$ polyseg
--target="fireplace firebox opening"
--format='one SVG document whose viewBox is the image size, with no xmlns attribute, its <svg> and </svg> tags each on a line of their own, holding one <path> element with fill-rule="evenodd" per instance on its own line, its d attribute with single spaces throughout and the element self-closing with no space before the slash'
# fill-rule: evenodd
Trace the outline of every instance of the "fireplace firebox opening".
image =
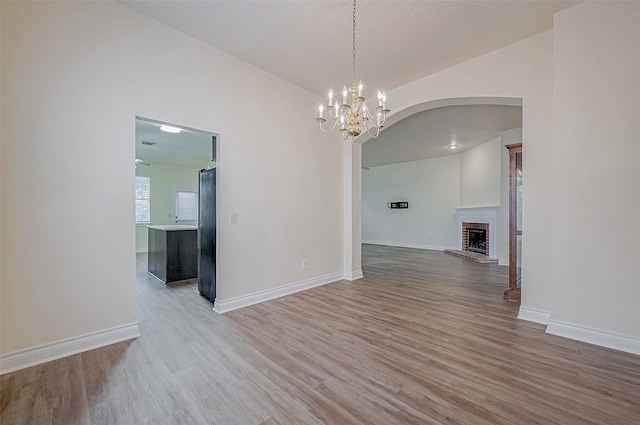
<svg viewBox="0 0 640 425">
<path fill-rule="evenodd" d="M 484 229 L 467 228 L 468 236 L 468 246 L 467 250 L 471 252 L 479 253 L 484 255 L 488 255 L 486 235 L 486 230 Z"/>
</svg>

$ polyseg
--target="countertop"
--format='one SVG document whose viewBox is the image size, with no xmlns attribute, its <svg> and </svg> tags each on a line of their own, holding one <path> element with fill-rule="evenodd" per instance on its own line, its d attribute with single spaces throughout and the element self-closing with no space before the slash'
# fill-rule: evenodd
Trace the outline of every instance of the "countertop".
<svg viewBox="0 0 640 425">
<path fill-rule="evenodd" d="M 147 227 L 147 228 L 166 231 L 174 231 L 193 230 L 197 230 L 197 226 L 193 225 L 150 225 L 145 227 Z"/>
</svg>

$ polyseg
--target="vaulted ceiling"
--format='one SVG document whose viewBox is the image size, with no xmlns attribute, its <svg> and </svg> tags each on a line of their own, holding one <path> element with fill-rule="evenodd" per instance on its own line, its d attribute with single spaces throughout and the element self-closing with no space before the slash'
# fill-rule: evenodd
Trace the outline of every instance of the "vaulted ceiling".
<svg viewBox="0 0 640 425">
<path fill-rule="evenodd" d="M 511 0 L 446 1 L 360 0 L 357 5 L 357 60 L 358 76 L 365 84 L 365 95 L 370 96 L 379 88 L 389 91 L 397 87 L 553 28 L 553 14 L 574 5 L 576 1 L 534 1 Z M 121 3 L 177 30 L 192 36 L 294 84 L 317 94 L 319 99 L 332 87 L 337 89 L 351 82 L 352 48 L 352 1 L 267 1 L 140 1 L 122 0 Z M 493 134 L 511 124 L 501 120 L 502 115 L 476 108 L 479 117 L 494 117 Z M 470 128 L 451 128 L 459 137 L 458 142 L 463 144 L 462 135 L 469 132 Z M 456 117 L 449 111 L 448 116 L 456 127 Z M 392 127 L 408 124 L 405 119 Z M 429 112 L 424 112 L 421 117 L 429 119 Z M 389 98 L 389 106 L 393 109 L 393 99 Z M 395 149 L 404 149 L 400 144 Z"/>
</svg>

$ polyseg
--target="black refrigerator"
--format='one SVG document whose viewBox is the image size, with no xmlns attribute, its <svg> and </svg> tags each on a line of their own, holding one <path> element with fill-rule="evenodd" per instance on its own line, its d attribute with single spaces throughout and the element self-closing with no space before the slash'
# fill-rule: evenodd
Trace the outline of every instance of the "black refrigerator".
<svg viewBox="0 0 640 425">
<path fill-rule="evenodd" d="M 200 294 L 213 302 L 216 296 L 216 168 L 213 169 L 201 170 L 199 173 L 199 201 L 198 224 L 197 238 L 198 242 L 198 289 Z"/>
</svg>

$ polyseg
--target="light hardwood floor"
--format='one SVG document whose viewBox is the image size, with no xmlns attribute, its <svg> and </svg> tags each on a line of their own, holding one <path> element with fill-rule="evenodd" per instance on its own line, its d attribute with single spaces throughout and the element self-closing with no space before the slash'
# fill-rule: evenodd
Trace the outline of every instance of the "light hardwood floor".
<svg viewBox="0 0 640 425">
<path fill-rule="evenodd" d="M 142 337 L 136 339 L 1 376 L 1 425 L 18 424 L 219 424 L 223 425 L 330 424 L 467 424 L 471 425 L 520 424 L 640 424 L 640 357 L 544 334 L 543 326 L 517 320 L 517 307 L 501 299 L 506 285 L 507 269 L 496 265 L 480 264 L 439 252 L 365 245 L 363 251 L 364 280 L 338 282 L 219 316 L 212 311 L 210 303 L 198 295 L 195 283 L 166 286 L 146 274 L 146 258 L 140 255 L 137 279 L 138 318 Z"/>
</svg>

